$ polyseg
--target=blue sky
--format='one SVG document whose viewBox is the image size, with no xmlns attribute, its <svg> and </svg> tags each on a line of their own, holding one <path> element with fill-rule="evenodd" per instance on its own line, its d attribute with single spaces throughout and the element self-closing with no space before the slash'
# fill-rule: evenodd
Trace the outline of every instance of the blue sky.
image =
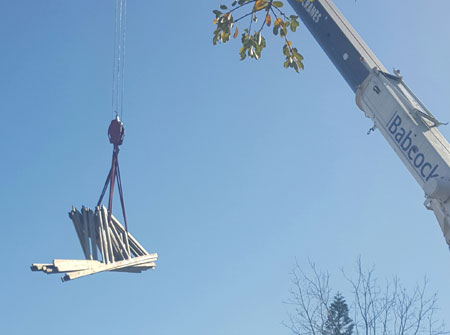
<svg viewBox="0 0 450 335">
<path fill-rule="evenodd" d="M 60 258 L 82 258 L 82 252 L 67 214 L 72 206 L 95 206 L 109 167 L 112 148 L 105 134 L 112 115 L 111 99 L 115 1 L 16 1 L 0 1 L 0 68 L 1 112 L 3 124 L 0 205 L 3 221 L 1 295 L 1 334 L 59 333 L 160 334 L 289 334 L 281 322 L 286 319 L 289 273 L 296 259 L 303 265 L 310 259 L 332 274 L 335 290 L 347 291 L 339 272 L 342 267 L 350 270 L 359 255 L 368 265 L 375 265 L 380 279 L 397 275 L 408 287 L 428 276 L 431 290 L 439 292 L 441 316 L 449 325 L 450 255 L 434 215 L 423 207 L 423 192 L 379 133 L 365 134 L 372 124 L 355 105 L 353 93 L 303 25 L 292 39 L 305 58 L 305 70 L 299 75 L 282 67 L 281 41 L 272 38 L 260 61 L 239 62 L 239 42 L 212 47 L 213 12 L 220 2 L 129 1 L 123 119 L 127 134 L 119 156 L 130 230 L 147 249 L 160 255 L 156 269 L 140 275 L 105 273 L 62 284 L 59 277 L 30 272 L 29 264 Z M 401 68 L 406 82 L 440 120 L 449 121 L 450 26 L 447 17 L 449 2 L 335 0 L 340 9 L 387 68 Z M 449 127 L 441 127 L 442 133 L 450 139 Z"/>
</svg>

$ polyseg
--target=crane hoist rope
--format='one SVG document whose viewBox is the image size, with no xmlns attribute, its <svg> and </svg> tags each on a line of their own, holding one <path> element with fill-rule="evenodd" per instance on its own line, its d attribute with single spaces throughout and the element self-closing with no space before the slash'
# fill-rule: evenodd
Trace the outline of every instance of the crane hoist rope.
<svg viewBox="0 0 450 335">
<path fill-rule="evenodd" d="M 127 27 L 127 0 L 116 0 L 115 17 L 115 29 L 114 44 L 112 90 L 112 111 L 113 117 L 118 114 L 122 119 L 123 115 L 123 103 L 124 81 L 125 48 L 126 33 Z"/>
<path fill-rule="evenodd" d="M 112 99 L 112 111 L 115 115 L 108 128 L 108 135 L 110 143 L 113 144 L 113 150 L 111 167 L 106 179 L 103 189 L 96 206 L 100 206 L 107 189 L 109 185 L 108 216 L 108 222 L 111 222 L 113 204 L 114 188 L 116 182 L 117 184 L 122 212 L 126 231 L 128 234 L 128 227 L 125 208 L 122 184 L 121 180 L 118 156 L 120 150 L 119 147 L 123 142 L 125 131 L 121 118 L 123 114 L 124 69 L 126 29 L 126 14 L 127 0 L 116 0 L 115 21 L 114 58 L 113 68 Z M 126 238 L 126 246 L 129 252 L 129 242 Z"/>
</svg>

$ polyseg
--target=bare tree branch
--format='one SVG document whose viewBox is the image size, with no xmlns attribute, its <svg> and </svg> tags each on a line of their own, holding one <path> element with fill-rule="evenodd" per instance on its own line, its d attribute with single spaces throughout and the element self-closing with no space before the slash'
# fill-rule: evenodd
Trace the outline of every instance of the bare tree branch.
<svg viewBox="0 0 450 335">
<path fill-rule="evenodd" d="M 350 304 L 353 310 L 353 332 L 357 335 L 446 335 L 450 334 L 446 327 L 445 323 L 437 318 L 438 305 L 436 293 L 430 295 L 428 291 L 429 281 L 425 277 L 422 283 L 409 290 L 400 284 L 399 279 L 395 277 L 380 284 L 375 275 L 375 267 L 364 268 L 360 257 L 356 262 L 355 272 L 351 275 L 342 271 L 344 277 L 349 284 L 351 297 Z M 330 335 L 326 328 L 326 323 L 330 324 L 330 311 L 332 292 L 329 273 L 319 270 L 314 263 L 310 261 L 306 270 L 302 269 L 300 265 L 296 262 L 291 273 L 292 287 L 287 303 L 294 309 L 288 314 L 289 321 L 286 325 L 293 335 Z M 331 325 L 335 328 L 340 325 Z"/>
</svg>

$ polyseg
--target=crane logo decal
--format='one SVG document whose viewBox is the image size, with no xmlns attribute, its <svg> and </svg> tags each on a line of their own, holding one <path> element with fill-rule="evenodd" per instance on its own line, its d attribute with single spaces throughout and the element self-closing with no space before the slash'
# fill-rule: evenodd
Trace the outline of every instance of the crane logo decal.
<svg viewBox="0 0 450 335">
<path fill-rule="evenodd" d="M 405 128 L 401 127 L 402 123 L 402 119 L 396 112 L 387 125 L 388 132 L 403 154 L 410 162 L 412 166 L 416 169 L 420 177 L 425 181 L 439 176 L 436 172 L 439 164 L 433 165 L 427 161 L 424 154 L 420 152 L 418 146 L 413 142 L 412 130 L 407 131 Z"/>
<path fill-rule="evenodd" d="M 311 1 L 304 1 L 303 0 L 302 5 L 305 9 L 307 13 L 311 16 L 312 20 L 316 23 L 318 23 L 322 15 L 319 10 L 315 7 Z"/>
</svg>

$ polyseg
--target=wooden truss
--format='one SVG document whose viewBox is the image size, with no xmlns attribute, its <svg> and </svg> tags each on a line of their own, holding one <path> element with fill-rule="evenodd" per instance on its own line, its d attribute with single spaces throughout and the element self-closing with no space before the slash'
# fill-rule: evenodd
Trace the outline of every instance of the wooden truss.
<svg viewBox="0 0 450 335">
<path fill-rule="evenodd" d="M 108 219 L 108 212 L 105 206 L 97 206 L 95 212 L 83 206 L 81 212 L 74 208 L 68 213 L 73 223 L 86 260 L 72 260 L 56 259 L 50 264 L 40 264 L 36 263 L 31 266 L 31 271 L 42 271 L 48 274 L 59 273 L 66 273 L 62 278 L 63 282 L 100 272 L 107 271 L 127 272 L 138 273 L 146 270 L 155 268 L 158 255 L 155 253 L 149 254 L 130 233 L 126 231 L 119 221 L 112 215 Z"/>
</svg>

